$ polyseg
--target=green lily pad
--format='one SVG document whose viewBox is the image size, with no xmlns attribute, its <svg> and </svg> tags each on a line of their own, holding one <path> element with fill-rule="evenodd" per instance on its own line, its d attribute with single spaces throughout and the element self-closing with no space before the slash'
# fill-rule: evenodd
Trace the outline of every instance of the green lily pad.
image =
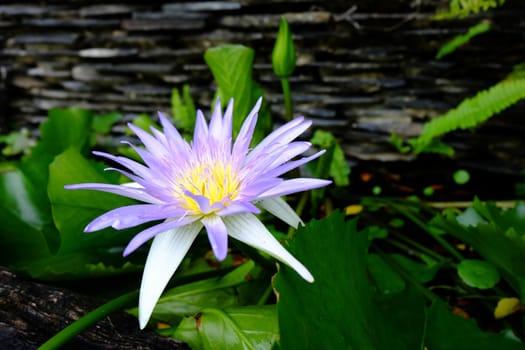
<svg viewBox="0 0 525 350">
<path fill-rule="evenodd" d="M 469 286 L 481 289 L 488 289 L 493 287 L 500 281 L 500 276 L 496 267 L 492 264 L 486 261 L 471 259 L 467 259 L 461 261 L 457 266 L 457 272 L 462 281 Z"/>
</svg>

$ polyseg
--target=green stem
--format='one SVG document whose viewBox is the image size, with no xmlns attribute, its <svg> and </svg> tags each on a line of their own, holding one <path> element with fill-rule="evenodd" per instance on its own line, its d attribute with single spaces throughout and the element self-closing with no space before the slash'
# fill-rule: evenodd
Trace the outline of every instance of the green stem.
<svg viewBox="0 0 525 350">
<path fill-rule="evenodd" d="M 272 284 L 269 284 L 259 299 L 258 303 L 257 301 L 257 306 L 260 306 L 265 305 L 268 299 L 272 293 L 273 292 L 273 288 Z"/>
<path fill-rule="evenodd" d="M 439 263 L 443 263 L 445 260 L 442 256 L 419 244 L 400 235 L 398 235 L 397 238 L 402 240 L 406 243 L 403 243 L 393 239 L 388 240 L 388 243 L 391 244 L 404 251 L 405 253 L 410 251 L 414 255 L 420 259 L 424 261 L 424 255 L 434 260 Z"/>
<path fill-rule="evenodd" d="M 69 325 L 57 333 L 38 348 L 41 350 L 45 350 L 58 349 L 79 334 L 114 312 L 119 310 L 133 303 L 136 303 L 138 297 L 139 291 L 136 290 L 113 299 L 87 314 Z"/>
<path fill-rule="evenodd" d="M 293 119 L 293 109 L 291 91 L 289 81 L 287 77 L 282 77 L 281 79 L 281 83 L 283 92 L 283 96 L 285 108 L 285 117 L 287 121 L 289 121 Z"/>
<path fill-rule="evenodd" d="M 397 205 L 392 205 L 394 208 L 404 215 L 418 226 L 429 234 L 446 250 L 455 258 L 459 261 L 462 261 L 463 259 L 462 255 L 451 245 L 438 234 L 429 227 L 421 220 L 412 213 L 401 206 Z"/>
</svg>

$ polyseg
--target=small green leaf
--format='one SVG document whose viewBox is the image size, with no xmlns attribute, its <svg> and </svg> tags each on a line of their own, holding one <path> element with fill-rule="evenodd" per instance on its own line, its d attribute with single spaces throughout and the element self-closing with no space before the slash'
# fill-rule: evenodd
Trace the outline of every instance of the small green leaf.
<svg viewBox="0 0 525 350">
<path fill-rule="evenodd" d="M 0 135 L 0 143 L 4 143 L 5 145 L 2 149 L 2 154 L 5 156 L 12 156 L 24 154 L 28 154 L 36 142 L 30 136 L 29 129 L 23 128 L 18 131 L 14 131 L 6 135 Z"/>
<path fill-rule="evenodd" d="M 189 132 L 193 131 L 196 119 L 196 110 L 193 99 L 190 94 L 189 85 L 185 84 L 182 89 L 182 99 L 178 89 L 172 89 L 171 102 L 172 111 L 172 115 L 175 124 L 179 131 L 182 130 Z"/>
<path fill-rule="evenodd" d="M 258 98 L 263 96 L 263 91 L 253 79 L 252 74 L 254 55 L 253 49 L 240 45 L 224 45 L 206 50 L 204 58 L 211 71 L 218 86 L 218 94 L 221 100 L 221 104 L 224 106 L 234 97 L 233 127 L 233 135 L 237 135 L 244 120 L 255 104 Z M 272 121 L 270 112 L 264 100 L 259 114 L 258 121 L 254 136 L 254 142 L 260 141 L 265 136 L 272 126 Z"/>
<path fill-rule="evenodd" d="M 371 225 L 372 226 L 368 226 L 363 230 L 367 235 L 369 241 L 376 239 L 386 238 L 388 235 L 388 230 L 384 228 L 379 226 Z"/>
<path fill-rule="evenodd" d="M 271 349 L 279 335 L 277 320 L 277 314 L 275 305 L 269 305 L 265 306 L 249 306 L 229 308 L 223 310 L 206 308 L 198 316 L 185 318 L 179 325 L 173 335 L 174 338 L 182 340 L 190 345 L 192 349 L 197 350 L 201 349 L 205 350 L 240 349 L 253 349 L 262 350 Z"/>
<path fill-rule="evenodd" d="M 481 289 L 488 289 L 493 287 L 500 281 L 500 276 L 495 266 L 485 261 L 473 259 L 464 259 L 457 266 L 457 272 L 462 281 L 469 286 Z"/>
<path fill-rule="evenodd" d="M 343 151 L 337 140 L 333 134 L 327 131 L 320 130 L 316 130 L 310 141 L 313 145 L 316 145 L 323 149 L 329 149 L 333 147 L 332 157 L 329 161 L 329 175 L 333 178 L 336 185 L 339 186 L 345 186 L 349 185 L 349 175 L 351 171 L 345 159 L 345 156 Z M 326 158 L 327 154 L 324 155 Z"/>
<path fill-rule="evenodd" d="M 475 209 L 471 207 L 468 207 L 464 212 L 457 216 L 457 219 L 458 223 L 466 227 L 470 226 L 475 227 L 479 224 L 487 224 L 487 221 L 481 217 Z"/>
<path fill-rule="evenodd" d="M 410 152 L 411 148 L 410 146 L 405 145 L 405 142 L 403 138 L 398 135 L 394 133 L 390 135 L 389 141 L 392 145 L 396 147 L 397 151 L 403 154 Z"/>
<path fill-rule="evenodd" d="M 204 55 L 204 59 L 210 68 L 219 88 L 219 95 L 223 104 L 227 104 L 232 96 L 234 99 L 234 110 L 233 127 L 235 136 L 239 130 L 243 121 L 253 106 L 252 97 L 253 82 L 252 81 L 252 68 L 254 56 L 254 51 L 250 48 L 240 45 L 227 45 L 208 49 Z"/>
<path fill-rule="evenodd" d="M 470 179 L 470 174 L 465 170 L 461 169 L 461 170 L 456 171 L 453 175 L 454 180 L 456 184 L 461 185 L 466 184 Z"/>
</svg>

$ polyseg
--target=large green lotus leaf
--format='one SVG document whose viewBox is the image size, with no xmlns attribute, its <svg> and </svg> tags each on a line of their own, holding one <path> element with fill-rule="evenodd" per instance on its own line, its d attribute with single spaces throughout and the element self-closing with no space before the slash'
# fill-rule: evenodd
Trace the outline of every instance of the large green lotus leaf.
<svg viewBox="0 0 525 350">
<path fill-rule="evenodd" d="M 85 154 L 89 145 L 89 141 L 93 116 L 93 112 L 86 110 L 74 108 L 68 108 L 66 109 L 52 109 L 48 111 L 48 119 L 41 124 L 40 129 L 40 140 L 36 146 L 32 149 L 31 155 L 22 161 L 21 168 L 34 185 L 41 189 L 45 192 L 48 180 L 48 168 L 54 157 L 72 146 Z"/>
<path fill-rule="evenodd" d="M 368 269 L 378 289 L 381 293 L 386 294 L 398 293 L 402 291 L 406 286 L 405 282 L 399 274 L 393 270 L 391 266 L 386 263 L 379 255 L 375 254 L 367 254 Z"/>
<path fill-rule="evenodd" d="M 492 350 L 496 349 L 515 350 L 523 350 L 523 345 L 517 341 L 506 337 L 504 335 L 481 331 L 474 320 L 467 320 L 450 312 L 445 304 L 440 301 L 435 301 L 428 311 L 425 340 L 425 344 L 426 348 L 434 350 Z"/>
<path fill-rule="evenodd" d="M 369 281 L 367 271 L 367 234 L 357 231 L 355 220 L 345 222 L 344 217 L 341 213 L 334 213 L 329 218 L 311 222 L 305 227 L 298 230 L 289 247 L 290 252 L 306 265 L 315 278 L 315 282 L 310 284 L 301 279 L 294 270 L 286 266 L 281 267 L 274 284 L 278 297 L 278 308 L 281 345 L 282 349 L 412 349 L 414 344 L 421 345 L 424 321 L 422 301 L 410 303 L 403 293 L 391 295 L 392 299 L 377 296 Z M 396 298 L 404 300 L 404 312 L 415 322 L 409 322 L 413 330 L 402 337 L 397 336 L 401 325 L 406 324 L 407 320 L 395 320 L 401 313 L 392 313 L 386 318 L 382 309 L 387 308 L 394 309 L 388 302 Z M 396 300 L 393 306 L 401 301 Z"/>
<path fill-rule="evenodd" d="M 60 233 L 61 243 L 58 253 L 62 254 L 96 248 L 103 249 L 110 249 L 114 247 L 123 247 L 131 238 L 135 230 L 121 230 L 107 229 L 90 233 L 84 233 L 84 229 L 88 223 L 101 214 L 118 207 L 135 204 L 136 202 L 127 198 L 112 194 L 89 190 L 67 190 L 63 187 L 68 184 L 87 183 L 109 183 L 111 179 L 98 169 L 93 162 L 85 158 L 75 148 L 71 148 L 56 157 L 50 166 L 50 178 L 48 188 L 48 194 L 51 202 L 54 221 Z"/>
<path fill-rule="evenodd" d="M 380 311 L 380 322 L 385 324 L 386 332 L 386 337 L 390 337 L 392 345 L 387 349 L 424 349 L 423 345 L 426 314 L 424 296 L 412 285 L 407 283 L 407 287 L 402 292 L 379 296 L 376 300 L 376 304 Z"/>
<path fill-rule="evenodd" d="M 40 129 L 42 141 L 39 146 L 45 148 L 47 153 L 56 155 L 71 147 L 74 147 L 80 150 L 85 150 L 89 145 L 89 138 L 91 131 L 91 126 L 93 118 L 93 112 L 87 110 L 75 108 L 69 108 L 65 109 L 51 109 L 48 113 L 48 120 L 42 124 Z"/>
<path fill-rule="evenodd" d="M 225 349 L 234 350 L 254 349 L 255 350 L 270 350 L 277 339 L 279 334 L 277 318 L 277 312 L 274 304 L 264 306 L 253 306 L 233 307 L 222 310 L 213 308 L 204 309 L 196 317 L 188 317 L 183 320 L 174 332 L 173 337 L 184 341 L 194 350 L 221 350 Z"/>
<path fill-rule="evenodd" d="M 50 218 L 48 198 L 42 198 L 41 193 L 18 168 L 0 175 L 0 221 L 2 225 L 0 232 L 0 258 L 1 264 L 10 266 L 24 260 L 48 255 L 52 250 L 56 250 L 58 246 L 58 235 L 49 224 Z"/>
</svg>

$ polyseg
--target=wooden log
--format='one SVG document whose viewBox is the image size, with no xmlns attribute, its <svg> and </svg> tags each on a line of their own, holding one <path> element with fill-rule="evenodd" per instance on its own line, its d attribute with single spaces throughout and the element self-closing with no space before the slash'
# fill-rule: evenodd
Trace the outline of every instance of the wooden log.
<svg viewBox="0 0 525 350">
<path fill-rule="evenodd" d="M 0 267 L 0 347 L 7 350 L 11 349 L 15 350 L 35 349 L 66 326 L 104 303 L 104 301 L 85 296 L 60 288 L 50 286 L 23 279 L 6 269 Z M 150 330 L 139 330 L 137 319 L 132 316 L 121 311 L 115 313 L 96 324 L 90 329 L 79 335 L 66 345 L 63 349 L 120 349 L 190 349 L 187 345 L 174 339 L 161 336 Z"/>
</svg>

